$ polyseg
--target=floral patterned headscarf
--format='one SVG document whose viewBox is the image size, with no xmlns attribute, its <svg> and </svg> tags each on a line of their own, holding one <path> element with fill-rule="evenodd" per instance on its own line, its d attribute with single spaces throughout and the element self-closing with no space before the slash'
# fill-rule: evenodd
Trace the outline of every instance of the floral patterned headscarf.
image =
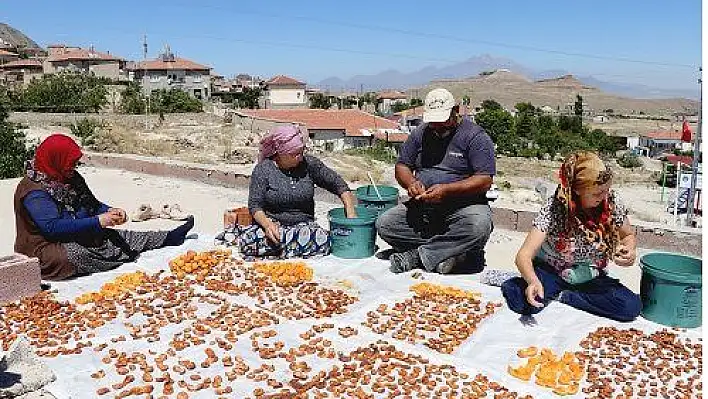
<svg viewBox="0 0 708 399">
<path fill-rule="evenodd" d="M 592 244 L 600 251 L 611 257 L 614 254 L 619 243 L 619 233 L 612 216 L 615 206 L 612 195 L 598 205 L 598 212 L 594 213 L 585 212 L 580 206 L 576 191 L 606 184 L 612 181 L 612 172 L 594 152 L 578 152 L 570 155 L 565 159 L 559 170 L 559 177 L 560 183 L 556 191 L 556 197 L 562 205 L 565 213 L 566 229 L 569 233 L 576 230 L 580 230 L 587 241 Z"/>
</svg>

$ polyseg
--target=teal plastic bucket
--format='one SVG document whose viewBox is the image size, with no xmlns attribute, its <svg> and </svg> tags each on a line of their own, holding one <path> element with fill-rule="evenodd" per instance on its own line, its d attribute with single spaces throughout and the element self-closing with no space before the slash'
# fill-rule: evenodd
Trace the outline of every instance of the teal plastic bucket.
<svg viewBox="0 0 708 399">
<path fill-rule="evenodd" d="M 376 190 L 373 185 L 368 185 L 357 188 L 356 192 L 356 196 L 359 204 L 364 207 L 377 210 L 377 215 L 379 215 L 398 204 L 399 192 L 396 187 L 386 186 L 376 186 L 381 197 L 378 196 Z"/>
<path fill-rule="evenodd" d="M 331 246 L 331 253 L 335 256 L 342 258 L 353 259 L 367 258 L 373 256 L 375 252 L 376 232 L 375 223 L 377 215 L 376 210 L 367 208 L 362 206 L 356 206 L 357 218 L 347 218 L 343 208 L 336 208 L 329 211 L 328 216 L 330 226 Z"/>
<path fill-rule="evenodd" d="M 647 319 L 663 325 L 673 327 L 692 328 L 701 326 L 702 320 L 702 260 L 684 255 L 665 253 L 651 253 L 642 257 L 640 261 L 642 272 L 640 293 L 643 306 L 642 315 Z"/>
</svg>

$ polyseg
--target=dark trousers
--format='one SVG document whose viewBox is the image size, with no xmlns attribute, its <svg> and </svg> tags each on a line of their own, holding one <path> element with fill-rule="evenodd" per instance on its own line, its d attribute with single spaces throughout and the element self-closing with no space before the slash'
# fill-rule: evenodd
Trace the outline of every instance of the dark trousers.
<svg viewBox="0 0 708 399">
<path fill-rule="evenodd" d="M 639 314 L 642 306 L 640 297 L 624 286 L 618 280 L 605 275 L 601 275 L 586 283 L 576 285 L 572 285 L 566 282 L 558 275 L 551 270 L 549 266 L 535 259 L 534 268 L 536 273 L 543 286 L 544 297 L 541 302 L 547 305 L 551 300 L 556 299 L 565 304 L 589 313 L 619 321 L 633 321 Z M 502 292 L 510 309 L 515 312 L 524 315 L 531 315 L 540 312 L 543 308 L 534 307 L 527 302 L 525 292 L 528 285 L 522 277 L 517 277 L 508 280 L 502 284 Z"/>
</svg>

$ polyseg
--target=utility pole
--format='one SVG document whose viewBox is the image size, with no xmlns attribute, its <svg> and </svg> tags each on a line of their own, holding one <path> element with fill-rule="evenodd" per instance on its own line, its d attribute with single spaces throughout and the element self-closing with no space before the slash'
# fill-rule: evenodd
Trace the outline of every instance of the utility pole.
<svg viewBox="0 0 708 399">
<path fill-rule="evenodd" d="M 149 81 L 147 74 L 147 55 L 148 51 L 147 36 L 148 35 L 144 34 L 143 41 L 143 58 L 144 66 L 143 85 L 146 86 Z M 146 114 L 145 121 L 145 130 L 147 131 L 149 128 L 149 94 L 148 92 L 146 103 L 146 108 L 145 110 Z"/>
<path fill-rule="evenodd" d="M 693 226 L 694 208 L 698 171 L 698 164 L 700 152 L 700 141 L 702 122 L 702 76 L 702 67 L 699 67 L 699 77 L 698 81 L 701 92 L 699 104 L 699 115 L 697 128 L 694 140 L 694 149 L 692 165 L 692 172 L 691 185 L 689 193 L 687 214 L 686 223 L 687 226 Z"/>
</svg>

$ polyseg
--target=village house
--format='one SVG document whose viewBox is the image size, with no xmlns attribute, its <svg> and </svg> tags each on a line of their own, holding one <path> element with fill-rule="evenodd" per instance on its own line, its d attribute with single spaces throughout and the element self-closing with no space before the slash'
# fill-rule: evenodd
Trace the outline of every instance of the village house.
<svg viewBox="0 0 708 399">
<path fill-rule="evenodd" d="M 393 139 L 400 140 L 401 136 L 394 135 L 403 133 L 398 123 L 355 109 L 336 110 L 306 109 L 274 110 L 275 109 L 249 110 L 236 110 L 236 115 L 267 121 L 285 123 L 293 123 L 301 126 L 306 130 L 311 141 L 309 147 L 323 151 L 341 151 L 346 149 L 368 147 L 376 140 L 385 140 L 387 136 Z"/>
<path fill-rule="evenodd" d="M 155 90 L 176 88 L 186 92 L 193 97 L 202 100 L 209 100 L 211 96 L 211 68 L 183 58 L 177 57 L 167 47 L 165 52 L 156 59 L 136 63 L 130 67 L 129 73 L 133 81 L 140 82 L 144 94 L 148 94 Z"/>
<path fill-rule="evenodd" d="M 265 108 L 270 109 L 290 109 L 307 108 L 308 102 L 306 94 L 306 84 L 290 77 L 282 75 L 278 75 L 265 82 Z"/>
<path fill-rule="evenodd" d="M 674 149 L 680 149 L 684 151 L 692 150 L 693 147 L 691 143 L 686 143 L 682 142 L 681 137 L 682 135 L 680 131 L 653 131 L 642 135 L 639 137 L 639 144 L 637 148 L 637 152 L 644 156 L 653 157 L 663 153 L 670 153 L 674 151 Z"/>
<path fill-rule="evenodd" d="M 25 87 L 30 83 L 32 79 L 40 77 L 43 75 L 43 65 L 39 60 L 33 59 L 18 59 L 20 60 L 11 61 L 0 65 L 0 83 L 2 83 L 13 89 L 17 89 Z"/>
<path fill-rule="evenodd" d="M 392 106 L 395 104 L 402 104 L 407 103 L 407 98 L 406 94 L 401 92 L 395 91 L 385 91 L 387 92 L 382 92 L 377 95 L 377 98 L 380 102 L 379 111 L 383 114 L 388 114 L 392 113 Z"/>
<path fill-rule="evenodd" d="M 13 52 L 1 49 L 0 50 L 0 65 L 8 62 L 15 61 L 19 59 L 19 55 Z"/>
<path fill-rule="evenodd" d="M 124 73 L 125 60 L 107 53 L 98 52 L 92 47 L 88 49 L 83 49 L 79 47 L 60 45 L 49 45 L 48 50 L 49 56 L 44 60 L 43 67 L 46 74 L 56 73 L 64 71 L 85 73 L 105 78 L 116 80 L 125 80 L 127 77 Z"/>
</svg>

